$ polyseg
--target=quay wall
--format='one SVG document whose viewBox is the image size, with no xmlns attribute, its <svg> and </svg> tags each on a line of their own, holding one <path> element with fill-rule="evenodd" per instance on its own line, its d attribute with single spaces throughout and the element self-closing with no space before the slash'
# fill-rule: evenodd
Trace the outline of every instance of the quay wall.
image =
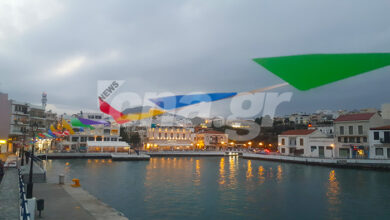
<svg viewBox="0 0 390 220">
<path fill-rule="evenodd" d="M 344 168 L 353 168 L 374 169 L 379 169 L 390 170 L 390 160 L 384 160 L 364 159 L 330 158 L 321 158 L 299 157 L 288 156 L 276 155 L 266 155 L 260 154 L 244 153 L 241 158 L 247 159 L 251 159 L 266 160 L 284 162 L 304 164 L 311 165 L 315 165 L 335 167 Z"/>
</svg>

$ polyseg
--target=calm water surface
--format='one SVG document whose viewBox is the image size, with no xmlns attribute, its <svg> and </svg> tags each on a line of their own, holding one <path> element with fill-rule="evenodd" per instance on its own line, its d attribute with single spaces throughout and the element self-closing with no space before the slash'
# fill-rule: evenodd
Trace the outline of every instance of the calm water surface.
<svg viewBox="0 0 390 220">
<path fill-rule="evenodd" d="M 324 167 L 242 159 L 235 157 L 173 157 L 169 158 L 153 158 L 149 161 L 116 162 L 109 160 L 82 159 L 62 160 L 48 160 L 48 181 L 57 182 L 59 173 L 65 173 L 67 180 L 78 177 L 83 188 L 101 200 L 120 211 L 131 219 L 369 219 L 390 219 L 390 172 L 347 169 L 335 169 Z"/>
</svg>

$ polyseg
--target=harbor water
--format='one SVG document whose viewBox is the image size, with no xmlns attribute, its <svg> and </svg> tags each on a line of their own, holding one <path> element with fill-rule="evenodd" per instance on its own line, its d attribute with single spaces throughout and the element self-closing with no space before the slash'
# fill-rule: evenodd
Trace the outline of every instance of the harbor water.
<svg viewBox="0 0 390 220">
<path fill-rule="evenodd" d="M 231 156 L 233 157 L 168 157 L 152 158 L 148 161 L 114 161 L 107 159 L 83 159 L 49 160 L 47 164 L 47 174 L 49 182 L 58 182 L 58 175 L 63 173 L 67 182 L 74 178 L 80 179 L 81 186 L 90 193 L 102 201 L 125 214 L 129 219 L 293 219 L 388 219 L 390 215 L 390 172 L 381 171 L 350 169 L 338 169 L 326 167 L 255 160 L 249 160 Z"/>
</svg>

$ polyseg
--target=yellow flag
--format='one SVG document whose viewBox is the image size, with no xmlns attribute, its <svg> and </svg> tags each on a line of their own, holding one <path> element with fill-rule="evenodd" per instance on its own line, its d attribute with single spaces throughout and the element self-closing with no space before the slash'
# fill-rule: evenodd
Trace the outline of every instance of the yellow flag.
<svg viewBox="0 0 390 220">
<path fill-rule="evenodd" d="M 68 130 L 70 134 L 74 134 L 75 133 L 72 128 L 70 124 L 68 124 L 63 118 L 62 121 L 62 127 L 63 127 Z"/>
<path fill-rule="evenodd" d="M 165 111 L 157 109 L 151 109 L 147 112 L 141 113 L 128 114 L 121 116 L 119 120 L 141 120 L 147 118 L 148 118 L 159 115 L 165 113 Z"/>
<path fill-rule="evenodd" d="M 57 131 L 53 125 L 52 126 L 51 124 L 50 129 L 52 132 L 56 132 Z"/>
</svg>

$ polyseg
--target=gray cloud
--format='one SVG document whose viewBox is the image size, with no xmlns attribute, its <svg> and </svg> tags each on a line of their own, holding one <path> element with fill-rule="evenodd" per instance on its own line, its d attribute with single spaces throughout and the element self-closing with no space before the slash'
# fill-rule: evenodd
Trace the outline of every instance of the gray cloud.
<svg viewBox="0 0 390 220">
<path fill-rule="evenodd" d="M 376 52 L 390 52 L 390 29 L 389 0 L 378 0 L 374 2 L 360 0 L 328 1 L 299 0 L 285 1 L 278 0 L 206 1 L 121 1 L 57 1 L 41 0 L 32 6 L 21 4 L 17 7 L 0 4 L 0 11 L 13 10 L 17 13 L 3 15 L 0 25 L 0 54 L 1 90 L 17 100 L 39 103 L 41 91 L 47 91 L 50 104 L 67 107 L 71 109 L 96 109 L 96 80 L 123 79 L 127 81 L 122 90 L 142 93 L 151 91 L 185 93 L 196 91 L 218 92 L 227 91 L 246 91 L 279 83 L 281 80 L 253 62 L 251 58 L 309 53 Z M 381 103 L 390 101 L 386 96 L 390 91 L 389 67 L 306 92 L 301 92 L 289 87 L 277 91 L 294 91 L 292 102 L 282 104 L 278 109 L 279 114 L 297 111 L 314 111 L 319 108 L 335 109 L 344 108 L 379 107 Z M 223 111 L 223 103 L 215 106 L 216 111 Z"/>
</svg>

